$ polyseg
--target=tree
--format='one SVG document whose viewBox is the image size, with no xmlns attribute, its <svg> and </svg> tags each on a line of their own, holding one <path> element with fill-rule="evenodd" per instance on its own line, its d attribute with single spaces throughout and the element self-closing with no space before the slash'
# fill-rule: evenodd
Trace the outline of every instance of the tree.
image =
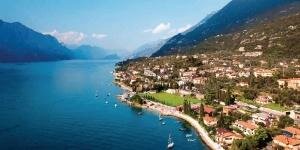
<svg viewBox="0 0 300 150">
<path fill-rule="evenodd" d="M 200 104 L 199 113 L 200 117 L 204 117 L 205 115 L 204 109 L 204 105 L 202 103 Z"/>
<path fill-rule="evenodd" d="M 280 116 L 278 124 L 279 129 L 280 128 L 284 128 L 288 126 L 290 126 L 294 124 L 294 120 L 288 116 L 286 115 L 284 116 Z"/>
<path fill-rule="evenodd" d="M 261 128 L 258 128 L 255 132 L 254 137 L 256 141 L 257 145 L 256 147 L 261 148 L 265 147 L 266 145 L 267 147 L 267 143 L 273 140 L 272 139 L 272 138 L 270 134 L 269 134 L 267 129 L 265 128 L 259 127 Z"/>
<path fill-rule="evenodd" d="M 143 101 L 141 97 L 139 97 L 141 96 L 137 94 L 133 96 L 129 99 L 132 101 L 141 105 L 143 104 Z"/>
<path fill-rule="evenodd" d="M 185 114 L 191 114 L 191 105 L 189 100 L 185 99 L 184 98 L 183 106 L 183 110 Z"/>
<path fill-rule="evenodd" d="M 256 98 L 258 94 L 258 91 L 255 89 L 246 89 L 242 92 L 244 92 L 244 95 L 243 96 L 247 99 L 248 99 L 252 100 Z"/>
</svg>

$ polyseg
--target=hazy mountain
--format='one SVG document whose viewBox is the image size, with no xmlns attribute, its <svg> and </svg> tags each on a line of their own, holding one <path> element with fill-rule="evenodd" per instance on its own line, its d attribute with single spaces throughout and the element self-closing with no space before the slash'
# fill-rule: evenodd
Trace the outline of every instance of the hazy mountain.
<svg viewBox="0 0 300 150">
<path fill-rule="evenodd" d="M 141 46 L 135 50 L 133 52 L 131 56 L 129 57 L 132 58 L 145 57 L 149 57 L 163 46 L 167 40 L 158 40 L 158 41 L 147 43 Z"/>
<path fill-rule="evenodd" d="M 242 26 L 247 22 L 250 21 L 257 16 L 261 14 L 276 8 L 283 5 L 290 3 L 298 0 L 232 0 L 231 2 L 212 16 L 207 19 L 203 24 L 197 26 L 188 32 L 182 34 L 178 34 L 173 37 L 167 41 L 165 45 L 164 45 L 155 53 L 151 56 L 160 56 L 167 55 L 175 53 L 180 53 L 185 50 L 189 47 L 192 47 L 202 41 L 210 37 L 215 36 L 219 34 L 224 34 L 232 32 L 238 29 Z"/>
<path fill-rule="evenodd" d="M 67 59 L 71 59 L 72 55 L 70 50 L 57 41 L 57 39 L 49 35 L 45 35 L 35 31 L 29 28 L 18 22 L 10 23 L 0 20 L 0 62 L 23 62 L 42 61 L 63 60 Z"/>
<path fill-rule="evenodd" d="M 72 50 L 74 58 L 75 59 L 86 59 L 84 60 L 91 59 L 119 59 L 119 56 L 116 54 L 109 52 L 111 51 L 104 48 L 95 46 L 86 45 L 82 45 L 78 47 L 73 49 Z"/>
</svg>

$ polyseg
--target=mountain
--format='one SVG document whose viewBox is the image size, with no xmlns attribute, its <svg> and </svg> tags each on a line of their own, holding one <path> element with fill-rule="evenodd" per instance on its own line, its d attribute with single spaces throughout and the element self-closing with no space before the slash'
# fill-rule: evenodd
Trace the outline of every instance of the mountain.
<svg viewBox="0 0 300 150">
<path fill-rule="evenodd" d="M 82 45 L 80 46 L 72 49 L 73 57 L 74 55 L 73 59 L 81 59 L 85 60 L 94 59 L 118 59 L 120 58 L 117 54 L 113 54 L 109 52 L 112 50 L 108 50 L 101 47 L 86 45 Z"/>
<path fill-rule="evenodd" d="M 24 62 L 43 61 L 64 60 L 72 58 L 72 54 L 70 50 L 57 41 L 57 39 L 49 35 L 45 35 L 35 31 L 18 22 L 10 23 L 0 20 L 0 62 Z"/>
<path fill-rule="evenodd" d="M 130 57 L 131 58 L 145 57 L 149 57 L 163 46 L 167 40 L 158 40 L 158 41 L 147 43 L 141 46 L 135 50 L 134 51 Z"/>
<path fill-rule="evenodd" d="M 260 16 L 256 17 L 253 21 L 249 22 L 239 30 L 226 34 L 219 35 L 210 37 L 206 40 L 195 45 L 191 48 L 186 49 L 184 53 L 186 54 L 205 53 L 205 52 L 212 53 L 214 52 L 225 53 L 232 55 L 239 55 L 245 52 L 255 52 L 259 51 L 264 53 L 259 57 L 269 61 L 274 60 L 285 59 L 283 58 L 293 59 L 295 58 L 300 59 L 300 43 L 299 45 L 300 37 L 300 1 L 294 2 L 272 10 Z"/>
<path fill-rule="evenodd" d="M 298 0 L 233 0 L 212 16 L 203 23 L 194 28 L 188 32 L 183 34 L 178 34 L 173 37 L 166 42 L 166 44 L 161 47 L 157 52 L 152 55 L 153 57 L 160 56 L 168 55 L 176 53 L 181 53 L 190 47 L 190 48 L 199 43 L 206 40 L 207 38 L 221 34 L 226 34 L 237 30 L 246 23 L 250 21 L 257 16 L 271 10 L 284 5 Z"/>
</svg>

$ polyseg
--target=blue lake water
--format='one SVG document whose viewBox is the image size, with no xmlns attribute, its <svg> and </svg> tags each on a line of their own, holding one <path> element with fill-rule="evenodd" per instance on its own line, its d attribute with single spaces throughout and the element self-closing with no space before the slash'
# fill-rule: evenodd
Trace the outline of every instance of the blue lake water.
<svg viewBox="0 0 300 150">
<path fill-rule="evenodd" d="M 57 62 L 18 64 L 0 64 L 0 149 L 18 150 L 27 149 L 81 149 L 88 150 L 92 149 L 103 150 L 141 150 L 166 149 L 167 141 L 170 132 L 175 143 L 175 149 L 183 150 L 196 149 L 207 149 L 206 147 L 191 128 L 183 132 L 178 129 L 188 125 L 174 118 L 165 118 L 166 125 L 162 125 L 158 120 L 158 115 L 152 112 L 130 107 L 120 102 L 115 96 L 123 92 L 119 87 L 112 84 L 113 78 L 111 72 L 114 68 L 114 62 L 108 61 L 63 61 Z M 192 142 L 188 142 L 185 135 L 191 132 L 196 141 Z M 99 91 L 99 97 L 94 97 L 97 90 Z M 118 103 L 117 109 L 113 106 Z M 111 92 L 111 97 L 106 95 Z M 109 103 L 105 104 L 106 98 Z M 142 115 L 138 114 L 143 111 Z"/>
</svg>

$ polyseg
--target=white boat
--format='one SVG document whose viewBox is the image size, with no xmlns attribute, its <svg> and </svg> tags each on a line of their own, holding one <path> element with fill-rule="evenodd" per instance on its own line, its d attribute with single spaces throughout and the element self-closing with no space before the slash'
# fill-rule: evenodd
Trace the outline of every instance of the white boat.
<svg viewBox="0 0 300 150">
<path fill-rule="evenodd" d="M 162 121 L 162 125 L 165 125 L 167 123 L 163 122 Z"/>
<path fill-rule="evenodd" d="M 192 142 L 196 140 L 197 139 L 187 139 L 188 142 Z"/>
<path fill-rule="evenodd" d="M 108 93 L 107 96 L 110 96 L 111 94 L 112 93 Z"/>
<path fill-rule="evenodd" d="M 104 102 L 107 104 L 108 104 L 108 101 Z"/>
<path fill-rule="evenodd" d="M 117 104 L 115 104 L 114 106 L 116 109 L 117 105 Z"/>
<path fill-rule="evenodd" d="M 187 139 L 188 137 L 192 137 L 192 134 L 186 134 Z"/>
<path fill-rule="evenodd" d="M 170 133 L 169 136 L 167 148 L 169 149 L 172 149 L 174 146 L 174 141 L 173 143 Z"/>
</svg>

